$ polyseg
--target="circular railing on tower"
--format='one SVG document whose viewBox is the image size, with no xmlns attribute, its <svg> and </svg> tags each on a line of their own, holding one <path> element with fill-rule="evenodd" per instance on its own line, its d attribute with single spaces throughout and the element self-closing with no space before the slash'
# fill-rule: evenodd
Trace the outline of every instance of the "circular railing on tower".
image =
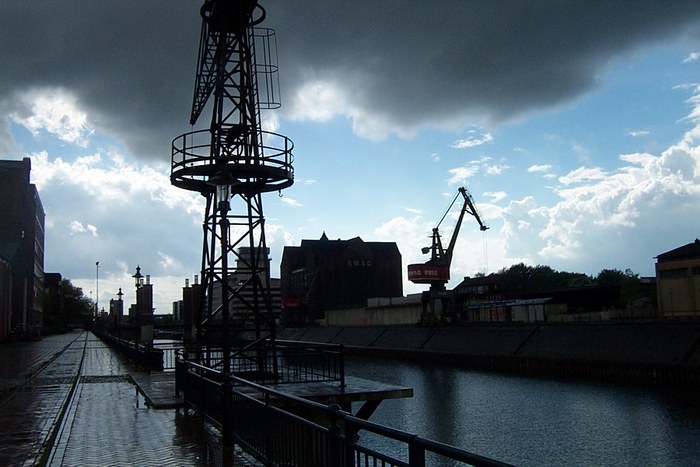
<svg viewBox="0 0 700 467">
<path fill-rule="evenodd" d="M 260 142 L 257 146 L 258 150 L 254 156 L 230 154 L 217 156 L 212 144 L 211 133 L 208 129 L 185 133 L 172 140 L 171 183 L 180 188 L 201 193 L 205 195 L 214 191 L 214 186 L 209 180 L 224 168 L 233 180 L 232 193 L 261 193 L 281 190 L 292 185 L 294 180 L 293 159 L 293 142 L 284 135 L 266 131 L 260 131 Z M 227 153 L 224 149 L 218 153 Z"/>
</svg>

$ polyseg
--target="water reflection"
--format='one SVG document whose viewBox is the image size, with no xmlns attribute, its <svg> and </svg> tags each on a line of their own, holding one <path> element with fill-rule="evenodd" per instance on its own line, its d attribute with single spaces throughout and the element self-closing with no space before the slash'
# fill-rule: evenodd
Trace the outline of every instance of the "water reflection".
<svg viewBox="0 0 700 467">
<path fill-rule="evenodd" d="M 414 388 L 414 398 L 384 401 L 371 419 L 377 422 L 460 447 L 464 449 L 518 465 L 698 465 L 700 458 L 700 407 L 695 396 L 689 391 L 535 379 L 476 372 L 444 366 L 419 364 L 361 357 L 347 359 L 347 374 Z"/>
</svg>

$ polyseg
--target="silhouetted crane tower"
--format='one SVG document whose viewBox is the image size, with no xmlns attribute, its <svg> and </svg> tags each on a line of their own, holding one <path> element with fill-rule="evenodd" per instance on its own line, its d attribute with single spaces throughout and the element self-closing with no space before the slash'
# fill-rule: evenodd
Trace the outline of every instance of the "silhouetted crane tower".
<svg viewBox="0 0 700 467">
<path fill-rule="evenodd" d="M 456 243 L 465 214 L 473 216 L 478 223 L 482 232 L 489 228 L 481 220 L 472 197 L 465 187 L 460 187 L 457 194 L 436 226 L 432 229 L 431 246 L 422 248 L 422 254 L 431 253 L 431 257 L 427 262 L 408 265 L 408 279 L 417 284 L 430 284 L 430 289 L 422 294 L 423 311 L 420 320 L 420 324 L 431 325 L 454 318 L 453 314 L 454 310 L 449 310 L 452 294 L 446 290 L 446 285 L 450 278 L 450 268 Z M 443 247 L 440 231 L 440 226 L 461 195 L 463 202 L 447 249 Z"/>
<path fill-rule="evenodd" d="M 207 106 L 212 106 L 209 128 L 182 134 L 173 140 L 171 183 L 177 187 L 201 193 L 206 199 L 201 269 L 203 297 L 196 321 L 200 337 L 220 325 L 225 347 L 232 323 L 239 327 L 242 318 L 251 317 L 259 339 L 265 329 L 274 333 L 268 254 L 265 235 L 262 194 L 281 190 L 293 185 L 292 142 L 284 136 L 261 130 L 260 109 L 279 108 L 275 35 L 272 29 L 258 27 L 265 17 L 265 10 L 254 0 L 206 0 L 201 8 L 202 24 L 197 71 L 190 123 L 194 126 Z M 232 260 L 236 260 L 235 281 L 232 274 Z"/>
</svg>

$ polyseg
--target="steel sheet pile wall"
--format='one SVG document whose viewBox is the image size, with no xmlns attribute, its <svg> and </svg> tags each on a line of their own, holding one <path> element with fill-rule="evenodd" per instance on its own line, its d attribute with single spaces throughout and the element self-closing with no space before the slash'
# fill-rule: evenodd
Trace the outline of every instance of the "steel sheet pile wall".
<svg viewBox="0 0 700 467">
<path fill-rule="evenodd" d="M 348 353 L 426 360 L 455 364 L 486 370 L 519 372 L 524 374 L 627 381 L 668 383 L 681 382 L 700 384 L 700 326 L 696 324 L 647 324 L 627 324 L 483 326 L 428 328 L 411 327 L 328 328 L 284 329 L 279 336 L 285 339 L 344 344 Z"/>
</svg>

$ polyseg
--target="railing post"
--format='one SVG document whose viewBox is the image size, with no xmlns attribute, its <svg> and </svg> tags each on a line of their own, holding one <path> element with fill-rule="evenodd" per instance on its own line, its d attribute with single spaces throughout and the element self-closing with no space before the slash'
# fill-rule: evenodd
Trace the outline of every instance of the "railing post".
<svg viewBox="0 0 700 467">
<path fill-rule="evenodd" d="M 233 446 L 232 414 L 231 393 L 231 384 L 228 374 L 224 373 L 223 375 L 221 387 L 221 406 L 222 416 L 221 420 L 222 432 L 222 443 L 226 449 L 232 448 Z"/>
<path fill-rule="evenodd" d="M 346 387 L 345 375 L 344 360 L 344 345 L 340 343 L 339 348 L 339 363 L 340 369 L 339 367 L 340 375 L 340 388 L 343 389 Z"/>
<path fill-rule="evenodd" d="M 339 405 L 335 404 L 332 404 L 327 407 L 326 412 L 330 422 L 328 431 L 329 435 L 328 444 L 328 464 L 326 465 L 341 467 L 345 466 L 345 441 L 338 425 L 339 413 L 341 409 Z"/>
<path fill-rule="evenodd" d="M 181 378 L 181 365 L 185 363 L 180 361 L 180 351 L 176 349 L 174 358 L 175 358 L 174 366 L 175 368 L 175 397 L 180 397 L 180 390 L 179 386 Z"/>
<path fill-rule="evenodd" d="M 425 449 L 418 444 L 416 435 L 415 434 L 408 443 L 409 467 L 425 467 Z"/>
<path fill-rule="evenodd" d="M 355 455 L 357 443 L 359 439 L 358 430 L 357 426 L 350 420 L 346 418 L 344 423 L 345 437 L 345 466 L 355 466 Z M 358 460 L 358 466 L 359 464 L 359 458 Z"/>
</svg>

